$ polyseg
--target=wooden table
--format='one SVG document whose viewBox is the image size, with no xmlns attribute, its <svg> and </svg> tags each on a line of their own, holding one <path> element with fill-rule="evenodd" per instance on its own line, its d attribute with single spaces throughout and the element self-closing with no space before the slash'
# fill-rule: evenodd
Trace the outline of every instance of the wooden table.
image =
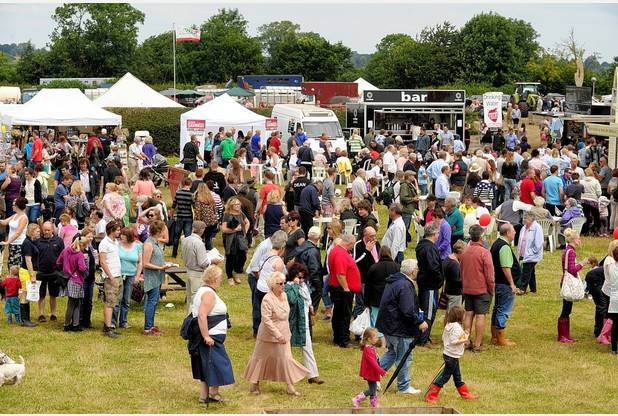
<svg viewBox="0 0 618 416">
<path fill-rule="evenodd" d="M 182 278 L 177 275 L 180 274 L 185 274 L 187 273 L 187 269 L 183 267 L 173 267 L 165 269 L 165 273 L 177 284 L 184 288 L 185 286 L 186 288 L 186 283 Z"/>
</svg>

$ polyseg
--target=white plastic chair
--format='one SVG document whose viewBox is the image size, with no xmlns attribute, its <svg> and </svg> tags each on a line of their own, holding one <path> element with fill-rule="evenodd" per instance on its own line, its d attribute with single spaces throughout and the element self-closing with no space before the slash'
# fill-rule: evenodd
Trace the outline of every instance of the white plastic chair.
<svg viewBox="0 0 618 416">
<path fill-rule="evenodd" d="M 275 181 L 275 183 L 281 185 L 284 183 L 283 170 L 283 159 L 279 158 L 277 165 L 274 169 Z"/>
<path fill-rule="evenodd" d="M 549 251 L 553 253 L 555 244 L 554 240 L 554 236 L 552 228 L 553 227 L 553 223 L 551 220 L 547 219 L 542 219 L 537 221 L 541 226 L 543 230 L 544 238 L 548 240 L 549 250 Z"/>
<path fill-rule="evenodd" d="M 347 220 L 343 220 L 344 226 L 344 233 L 346 234 L 355 235 L 354 230 L 355 232 L 355 227 L 357 223 L 357 219 L 345 219 Z"/>
<path fill-rule="evenodd" d="M 326 178 L 326 167 L 315 166 L 313 167 L 312 168 L 312 178 L 322 180 Z"/>
</svg>

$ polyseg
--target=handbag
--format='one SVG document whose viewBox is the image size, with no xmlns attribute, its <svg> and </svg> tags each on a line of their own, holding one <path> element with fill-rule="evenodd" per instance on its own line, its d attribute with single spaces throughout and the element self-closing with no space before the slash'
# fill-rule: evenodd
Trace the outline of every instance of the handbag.
<svg viewBox="0 0 618 416">
<path fill-rule="evenodd" d="M 144 291 L 141 282 L 136 282 L 134 281 L 132 285 L 131 299 L 137 303 L 141 303 L 144 297 Z"/>
<path fill-rule="evenodd" d="M 249 248 L 248 242 L 246 236 L 243 234 L 237 234 L 236 238 L 237 240 L 237 246 L 238 250 L 243 251 L 247 251 Z"/>
<path fill-rule="evenodd" d="M 53 276 L 54 283 L 58 286 L 63 288 L 67 287 L 70 276 L 69 274 L 61 270 L 55 270 L 52 276 Z"/>
<path fill-rule="evenodd" d="M 349 329 L 354 335 L 358 336 L 362 336 L 364 332 L 367 328 L 371 326 L 370 317 L 370 308 L 365 308 L 363 312 L 354 319 L 350 324 Z"/>
<path fill-rule="evenodd" d="M 608 345 L 611 343 L 611 331 L 613 324 L 613 323 L 612 319 L 605 319 L 604 322 L 601 332 L 597 338 L 596 337 L 597 342 L 601 344 Z"/>
<path fill-rule="evenodd" d="M 585 292 L 584 287 L 584 283 L 578 276 L 574 276 L 568 272 L 567 267 L 568 255 L 565 254 L 565 261 L 564 270 L 565 268 L 562 284 L 560 291 L 560 295 L 564 300 L 572 302 L 578 301 L 583 299 Z"/>
</svg>

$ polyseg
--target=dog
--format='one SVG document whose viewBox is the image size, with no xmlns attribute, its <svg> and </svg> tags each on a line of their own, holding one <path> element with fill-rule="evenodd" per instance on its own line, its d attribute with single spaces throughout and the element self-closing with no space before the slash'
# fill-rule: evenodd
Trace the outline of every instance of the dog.
<svg viewBox="0 0 618 416">
<path fill-rule="evenodd" d="M 25 375 L 25 362 L 22 356 L 19 356 L 20 362 L 19 364 L 13 360 L 7 355 L 1 352 L 0 353 L 0 386 L 7 385 L 16 385 L 21 383 Z"/>
</svg>

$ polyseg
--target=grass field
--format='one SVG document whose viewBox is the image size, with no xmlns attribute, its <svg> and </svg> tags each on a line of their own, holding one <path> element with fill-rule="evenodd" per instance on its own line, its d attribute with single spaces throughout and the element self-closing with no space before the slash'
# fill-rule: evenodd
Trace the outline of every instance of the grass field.
<svg viewBox="0 0 618 416">
<path fill-rule="evenodd" d="M 159 305 L 155 322 L 166 333 L 161 337 L 142 337 L 143 314 L 141 306 L 133 304 L 129 316 L 131 328 L 122 331 L 121 338 L 114 340 L 102 336 L 102 303 L 96 299 L 93 320 L 96 329 L 80 333 L 64 333 L 61 322 L 45 323 L 33 329 L 8 326 L 3 316 L 0 326 L 0 349 L 14 358 L 21 354 L 26 360 L 27 372 L 23 385 L 0 387 L 0 413 L 200 413 L 207 410 L 197 402 L 199 391 L 198 381 L 193 381 L 185 342 L 178 335 L 179 327 L 185 315 L 184 291 L 172 291 Z M 453 384 L 446 385 L 439 404 L 466 413 L 614 413 L 618 408 L 616 358 L 608 353 L 609 348 L 595 343 L 592 333 L 594 304 L 586 299 L 574 305 L 571 332 L 578 342 L 570 345 L 556 343 L 556 320 L 562 304 L 557 291 L 560 274 L 560 252 L 546 253 L 545 258 L 537 268 L 539 294 L 517 297 L 507 334 L 518 344 L 512 348 L 489 347 L 488 351 L 478 354 L 466 353 L 462 360 L 462 374 L 472 391 L 481 395 L 477 401 L 469 402 L 459 399 Z M 314 349 L 321 376 L 327 383 L 321 386 L 309 385 L 304 381 L 296 385 L 303 397 L 289 398 L 283 384 L 263 383 L 261 397 L 248 394 L 249 384 L 241 378 L 254 346 L 251 328 L 251 310 L 248 284 L 221 287 L 221 295 L 228 305 L 233 326 L 225 343 L 232 361 L 237 383 L 221 390 L 228 403 L 210 406 L 209 412 L 234 413 L 259 413 L 266 409 L 344 408 L 350 406 L 350 398 L 366 386 L 358 376 L 361 351 L 354 349 L 343 350 L 332 345 L 330 323 L 320 320 L 314 330 Z M 441 350 L 418 349 L 413 352 L 412 379 L 414 387 L 426 389 L 442 361 Z M 381 406 L 425 406 L 421 396 L 401 396 L 390 392 L 381 398 Z M 603 256 L 609 240 L 583 238 L 579 256 Z M 434 339 L 441 339 L 441 312 L 432 333 Z M 61 321 L 65 310 L 66 298 L 61 298 L 59 309 Z M 381 224 L 386 224 L 386 208 L 380 207 Z M 413 256 L 413 247 L 409 247 L 406 257 Z M 300 350 L 294 349 L 294 355 L 300 359 Z M 484 341 L 489 344 L 489 328 Z M 170 301 L 174 308 L 164 307 Z M 220 235 L 216 242 L 221 249 Z"/>
</svg>

